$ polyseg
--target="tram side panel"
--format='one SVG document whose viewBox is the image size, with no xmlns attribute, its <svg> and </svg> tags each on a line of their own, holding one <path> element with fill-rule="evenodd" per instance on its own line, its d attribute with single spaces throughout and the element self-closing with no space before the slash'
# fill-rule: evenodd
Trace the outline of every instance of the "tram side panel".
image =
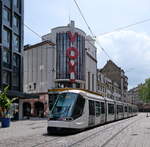
<svg viewBox="0 0 150 147">
<path fill-rule="evenodd" d="M 107 122 L 110 122 L 115 120 L 115 107 L 114 102 L 107 102 L 109 101 L 106 102 L 107 108 Z"/>
<path fill-rule="evenodd" d="M 124 116 L 123 111 L 123 105 L 121 104 L 117 104 L 116 108 L 117 108 L 116 112 L 117 112 L 116 116 L 117 114 L 117 120 L 122 119 L 123 119 L 123 114 Z"/>
<path fill-rule="evenodd" d="M 124 104 L 124 118 L 127 118 L 128 116 L 128 108 L 127 104 Z"/>
<path fill-rule="evenodd" d="M 97 126 L 95 125 L 104 124 L 106 121 L 106 111 L 107 113 L 105 106 L 105 102 L 102 100 L 97 101 L 93 100 L 88 100 L 89 104 L 88 105 L 88 115 L 89 113 L 88 118 L 88 127 Z"/>
<path fill-rule="evenodd" d="M 84 129 L 88 127 L 88 117 L 89 119 L 88 115 L 89 117 L 88 106 L 88 101 L 86 98 L 85 101 L 83 112 L 80 113 L 82 113 L 80 117 L 76 118 L 72 121 L 70 121 L 70 125 L 69 128 L 80 129 L 78 130 L 83 129 Z M 77 107 L 73 109 L 79 109 Z"/>
</svg>

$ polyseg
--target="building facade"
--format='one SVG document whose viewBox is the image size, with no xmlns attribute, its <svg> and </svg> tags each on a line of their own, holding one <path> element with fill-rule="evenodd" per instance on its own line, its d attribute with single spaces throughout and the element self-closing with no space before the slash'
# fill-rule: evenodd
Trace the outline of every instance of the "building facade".
<svg viewBox="0 0 150 147">
<path fill-rule="evenodd" d="M 48 34 L 43 36 L 43 41 L 48 40 L 49 40 L 55 44 L 55 57 L 56 61 L 54 65 L 55 85 L 54 87 L 57 88 L 61 87 L 62 88 L 67 87 L 82 88 L 91 90 L 96 91 L 96 75 L 97 65 L 96 48 L 94 44 L 95 43 L 90 36 L 86 36 L 85 32 L 80 29 L 75 27 L 75 23 L 72 20 L 68 26 L 55 27 L 57 28 L 52 29 L 51 33 Z M 92 79 L 94 82 L 92 84 Z M 91 82 L 92 86 L 90 88 Z"/>
<path fill-rule="evenodd" d="M 108 78 L 114 83 L 115 83 L 119 86 L 118 88 L 120 89 L 121 93 L 121 99 L 119 100 L 124 101 L 126 102 L 127 98 L 128 83 L 128 79 L 127 76 L 125 76 L 124 70 L 119 67 L 113 62 L 110 60 L 108 61 L 107 61 L 106 65 L 99 71 Z"/>
<path fill-rule="evenodd" d="M 115 82 L 114 82 L 107 77 L 103 74 L 99 71 L 101 70 L 97 70 L 97 92 L 103 95 L 103 96 L 111 99 L 120 101 L 121 99 L 121 90 L 119 89 L 119 85 Z"/>
<path fill-rule="evenodd" d="M 142 85 L 138 85 L 138 86 L 133 88 L 128 91 L 128 102 L 134 104 L 138 106 L 140 112 L 141 111 L 145 111 L 146 109 L 150 110 L 150 104 L 143 105 L 146 103 L 139 97 L 139 91 L 138 93 L 139 89 L 139 87 Z"/>
<path fill-rule="evenodd" d="M 0 0 L 0 88 L 5 87 L 3 86 L 9 85 L 10 91 L 10 96 L 17 96 L 18 93 L 23 91 L 23 70 L 22 72 L 23 65 L 22 67 L 23 59 L 22 55 L 23 43 L 23 30 L 24 6 L 24 1 L 22 0 Z"/>
<path fill-rule="evenodd" d="M 23 57 L 22 53 L 23 49 L 24 31 L 24 0 L 0 0 L 0 90 L 4 88 L 5 86 L 9 85 L 9 90 L 8 95 L 10 98 L 14 97 L 18 97 L 18 98 L 14 103 L 12 107 L 11 113 L 13 119 L 18 119 L 19 105 L 19 99 L 24 96 L 23 95 Z"/>
<path fill-rule="evenodd" d="M 94 40 L 90 36 L 86 36 L 85 32 L 80 29 L 75 27 L 74 21 L 71 21 L 69 25 L 53 28 L 50 33 L 42 37 L 42 42 L 34 45 L 29 45 L 25 47 L 24 52 L 24 93 L 34 93 L 39 94 L 39 102 L 43 104 L 44 106 L 41 105 L 41 109 L 39 111 L 43 109 L 42 114 L 46 115 L 48 111 L 47 105 L 49 101 L 48 92 L 49 89 L 60 88 L 67 88 L 65 87 L 78 88 L 87 89 L 96 92 L 96 79 L 97 65 L 96 48 L 94 45 Z M 32 103 L 36 103 L 36 100 L 32 100 L 32 102 L 28 100 L 22 100 L 22 104 L 29 102 L 25 105 L 30 108 L 30 113 L 33 115 L 38 114 L 35 109 L 35 105 Z M 45 99 L 44 103 L 42 99 Z"/>
</svg>

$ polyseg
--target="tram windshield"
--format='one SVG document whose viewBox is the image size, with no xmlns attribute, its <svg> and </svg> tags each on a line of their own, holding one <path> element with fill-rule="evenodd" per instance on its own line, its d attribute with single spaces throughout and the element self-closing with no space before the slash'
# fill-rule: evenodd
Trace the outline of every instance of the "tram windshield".
<svg viewBox="0 0 150 147">
<path fill-rule="evenodd" d="M 51 112 L 50 117 L 51 120 L 70 120 L 75 119 L 81 116 L 83 112 L 85 101 L 85 100 L 80 94 L 72 93 L 61 93 L 63 94 L 59 94 L 57 97 L 56 103 L 54 105 Z"/>
<path fill-rule="evenodd" d="M 52 107 L 52 112 L 51 114 L 53 118 L 62 118 L 71 116 L 71 111 L 76 101 L 78 94 L 72 93 L 65 93 L 58 95 L 57 100 L 53 108 Z"/>
</svg>

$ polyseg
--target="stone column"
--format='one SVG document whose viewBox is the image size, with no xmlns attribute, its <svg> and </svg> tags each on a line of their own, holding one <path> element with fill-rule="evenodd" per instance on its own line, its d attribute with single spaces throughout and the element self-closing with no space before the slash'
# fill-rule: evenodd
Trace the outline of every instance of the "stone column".
<svg viewBox="0 0 150 147">
<path fill-rule="evenodd" d="M 21 99 L 19 99 L 19 120 L 22 120 L 23 118 L 23 100 Z"/>
</svg>

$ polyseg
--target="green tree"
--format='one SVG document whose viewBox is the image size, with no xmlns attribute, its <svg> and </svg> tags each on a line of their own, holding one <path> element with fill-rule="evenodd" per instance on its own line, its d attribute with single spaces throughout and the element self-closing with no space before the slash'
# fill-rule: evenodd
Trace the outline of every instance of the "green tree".
<svg viewBox="0 0 150 147">
<path fill-rule="evenodd" d="M 146 79 L 144 84 L 142 84 L 139 88 L 139 96 L 146 104 L 150 102 L 150 78 L 148 79 Z M 148 117 L 148 112 L 147 115 Z"/>
<path fill-rule="evenodd" d="M 9 117 L 9 113 L 8 115 L 9 111 L 9 110 L 14 100 L 15 102 L 16 98 L 10 99 L 7 94 L 8 92 L 9 86 L 6 86 L 2 91 L 0 94 L 0 103 L 1 113 L 2 117 Z"/>
</svg>

